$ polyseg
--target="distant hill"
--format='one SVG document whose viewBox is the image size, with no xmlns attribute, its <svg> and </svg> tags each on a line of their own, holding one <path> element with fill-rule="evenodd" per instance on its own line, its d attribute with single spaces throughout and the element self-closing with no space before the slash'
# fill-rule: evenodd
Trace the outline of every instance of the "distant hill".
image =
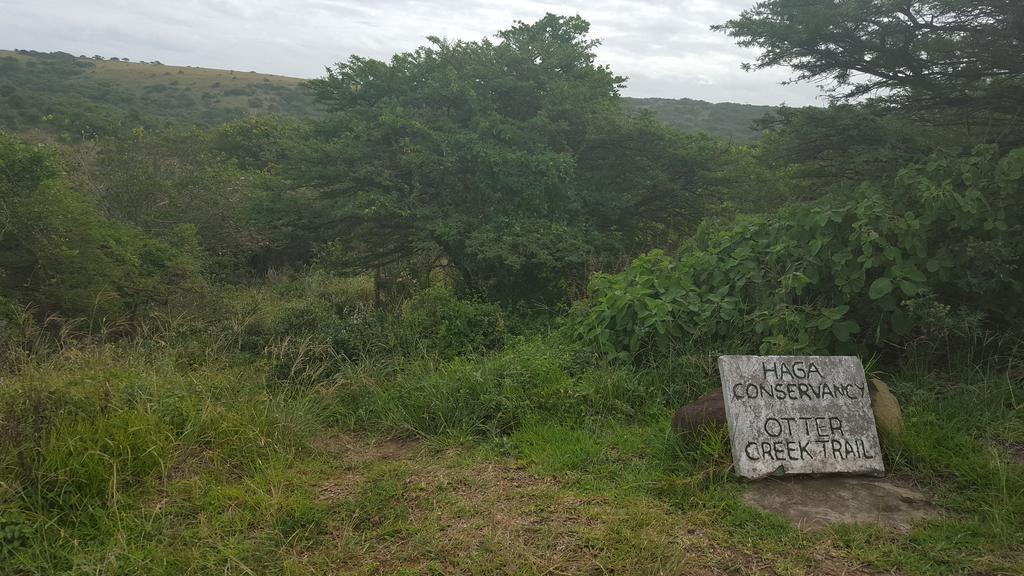
<svg viewBox="0 0 1024 576">
<path fill-rule="evenodd" d="M 314 117 L 320 112 L 312 97 L 302 86 L 303 79 L 249 72 L 163 65 L 158 62 L 129 62 L 114 58 L 76 56 L 62 52 L 0 51 L 0 129 L 18 132 L 39 129 L 71 137 L 102 135 L 136 127 L 160 127 L 170 125 L 211 125 L 255 114 L 277 114 L 294 117 Z M 657 119 L 685 131 L 701 130 L 735 141 L 749 141 L 758 135 L 749 128 L 754 120 L 771 111 L 772 107 L 726 103 L 716 104 L 690 99 L 624 98 L 627 108 L 634 110 L 651 110 Z"/>
<path fill-rule="evenodd" d="M 248 72 L 169 66 L 158 63 L 137 63 L 111 59 L 77 57 L 66 53 L 46 53 L 22 51 L 0 51 L 0 128 L 16 131 L 38 128 L 47 128 L 74 136 L 110 133 L 124 128 L 187 124 L 210 125 L 244 117 L 251 114 L 275 113 L 290 116 L 307 116 L 317 113 L 313 98 L 300 86 L 302 79 Z"/>
<path fill-rule="evenodd" d="M 651 98 L 625 98 L 627 107 L 634 110 L 651 110 L 658 120 L 684 131 L 696 131 L 701 130 L 731 140 L 741 142 L 753 140 L 759 133 L 750 127 L 754 121 L 773 111 L 776 107 L 730 103 L 713 103 L 685 98 L 677 99 Z"/>
</svg>

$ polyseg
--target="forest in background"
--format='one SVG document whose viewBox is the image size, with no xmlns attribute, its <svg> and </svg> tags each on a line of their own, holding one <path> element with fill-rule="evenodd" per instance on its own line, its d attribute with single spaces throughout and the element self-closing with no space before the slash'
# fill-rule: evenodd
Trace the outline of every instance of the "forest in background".
<svg viewBox="0 0 1024 576">
<path fill-rule="evenodd" d="M 505 572 L 681 570 L 795 573 L 867 569 L 914 573 L 1013 573 L 1024 566 L 1024 339 L 1024 183 L 1022 9 L 1009 1 L 822 4 L 779 0 L 760 4 L 720 27 L 742 44 L 763 49 L 756 66 L 789 66 L 802 78 L 832 86 L 830 107 L 757 111 L 757 140 L 740 138 L 739 111 L 722 111 L 721 132 L 679 130 L 618 95 L 625 79 L 595 62 L 596 42 L 582 18 L 550 15 L 479 41 L 438 40 L 385 62 L 354 56 L 307 84 L 259 75 L 19 53 L 0 61 L 0 251 L 0 573 L 250 573 Z M 905 407 L 906 430 L 883 443 L 887 469 L 932 492 L 945 514 L 904 534 L 856 525 L 807 534 L 743 505 L 722 429 L 679 438 L 667 431 L 673 409 L 717 386 L 714 358 L 724 353 L 857 354 L 871 374 L 887 380 Z M 554 516 L 537 531 L 508 538 L 479 527 L 452 535 L 456 511 L 494 508 L 420 472 L 418 459 L 354 459 L 344 469 L 350 489 L 335 486 L 338 437 L 380 448 L 414 440 L 438 462 L 436 474 L 475 475 L 480 466 L 520 466 L 552 503 L 574 498 L 572 529 Z M 703 534 L 704 554 L 677 545 L 679 524 Z M 517 518 L 540 502 L 499 500 Z M 737 554 L 708 554 L 708 545 L 730 547 Z"/>
<path fill-rule="evenodd" d="M 68 139 L 109 135 L 136 127 L 159 128 L 196 125 L 208 126 L 258 115 L 277 115 L 295 118 L 316 118 L 322 111 L 309 93 L 301 88 L 302 79 L 250 72 L 166 65 L 159 62 L 133 62 L 114 56 L 74 56 L 63 52 L 47 53 L 23 50 L 0 50 L 0 128 L 21 134 L 39 128 L 50 137 Z M 749 142 L 759 134 L 752 123 L 772 111 L 773 107 L 730 103 L 711 103 L 693 99 L 639 98 L 623 97 L 624 108 L 638 112 L 650 109 L 657 119 L 678 129 L 690 131 L 704 130 L 713 135 L 738 142 Z"/>
</svg>

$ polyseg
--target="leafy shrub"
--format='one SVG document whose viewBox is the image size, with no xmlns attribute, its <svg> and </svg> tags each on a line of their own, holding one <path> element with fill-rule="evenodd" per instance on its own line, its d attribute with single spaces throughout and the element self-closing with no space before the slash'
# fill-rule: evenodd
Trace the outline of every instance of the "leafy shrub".
<svg viewBox="0 0 1024 576">
<path fill-rule="evenodd" d="M 104 321 L 131 313 L 146 305 L 165 302 L 174 292 L 201 281 L 195 247 L 188 229 L 178 229 L 175 243 L 153 240 L 137 229 L 109 221 L 83 196 L 67 185 L 55 156 L 49 149 L 22 144 L 15 138 L 0 133 L 0 295 L 35 304 L 43 314 L 55 313 Z"/>
<path fill-rule="evenodd" d="M 446 357 L 498 348 L 506 336 L 506 318 L 501 308 L 494 304 L 459 299 L 446 286 L 434 286 L 418 294 L 403 306 L 400 330 L 405 341 L 406 349 L 421 349 Z"/>
<path fill-rule="evenodd" d="M 608 355 L 626 357 L 667 344 L 697 340 L 727 342 L 768 351 L 845 351 L 903 345 L 930 333 L 948 333 L 951 328 L 1019 329 L 1024 285 L 1021 280 L 1024 213 L 1024 148 L 1000 156 L 994 147 L 978 147 L 971 155 L 960 157 L 938 154 L 901 170 L 892 183 L 863 183 L 852 197 L 788 209 L 767 217 L 745 218 L 724 232 L 704 230 L 693 245 L 676 258 L 657 251 L 640 258 L 619 275 L 597 275 L 591 283 L 591 298 L 576 322 L 577 334 Z M 969 310 L 957 327 L 947 319 L 957 310 Z"/>
<path fill-rule="evenodd" d="M 309 136 L 306 126 L 298 122 L 274 116 L 254 116 L 233 122 L 219 125 L 210 130 L 210 144 L 212 149 L 226 158 L 236 161 L 243 170 L 276 170 L 286 163 L 290 154 L 294 154 L 293 148 Z"/>
<path fill-rule="evenodd" d="M 93 199 L 105 218 L 144 230 L 152 237 L 171 243 L 178 242 L 184 227 L 202 250 L 209 272 L 223 278 L 246 278 L 252 259 L 266 242 L 260 229 L 252 225 L 249 213 L 254 202 L 274 186 L 274 179 L 256 170 L 241 169 L 218 149 L 211 134 L 197 130 L 150 130 L 136 129 L 129 136 L 95 139 L 88 147 L 79 147 L 67 153 L 71 177 L 75 187 Z M 248 147 L 255 148 L 259 145 L 251 141 Z"/>
</svg>

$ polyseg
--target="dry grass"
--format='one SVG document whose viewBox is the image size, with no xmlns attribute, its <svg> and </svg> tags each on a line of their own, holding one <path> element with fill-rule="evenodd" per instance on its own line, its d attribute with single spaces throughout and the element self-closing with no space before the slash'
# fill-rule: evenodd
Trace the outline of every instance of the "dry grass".
<svg viewBox="0 0 1024 576">
<path fill-rule="evenodd" d="M 591 494 L 565 485 L 556 479 L 537 476 L 512 461 L 459 450 L 438 451 L 417 443 L 342 435 L 318 439 L 314 447 L 333 462 L 333 470 L 317 488 L 317 498 L 335 508 L 338 517 L 325 550 L 304 552 L 302 563 L 313 572 L 323 568 L 354 574 L 405 573 L 475 574 L 480 573 L 535 574 L 749 574 L 802 573 L 777 570 L 778 557 L 763 557 L 723 543 L 704 519 L 683 513 L 656 499 L 633 495 Z M 871 574 L 852 565 L 830 549 L 816 551 L 814 574 Z M 382 515 L 396 514 L 391 521 L 368 521 L 362 513 L 380 506 L 383 478 L 392 480 L 390 498 L 378 512 Z"/>
</svg>

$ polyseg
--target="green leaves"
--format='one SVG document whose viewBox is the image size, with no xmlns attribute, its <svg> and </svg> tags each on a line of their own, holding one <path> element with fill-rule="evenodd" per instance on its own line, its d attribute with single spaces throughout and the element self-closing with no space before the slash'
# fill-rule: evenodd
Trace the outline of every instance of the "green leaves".
<svg viewBox="0 0 1024 576">
<path fill-rule="evenodd" d="M 868 296 L 873 300 L 877 300 L 891 293 L 893 289 L 893 283 L 888 277 L 883 277 L 875 280 L 868 289 Z"/>
<path fill-rule="evenodd" d="M 713 27 L 734 37 L 740 46 L 761 48 L 755 67 L 789 66 L 800 80 L 829 84 L 836 99 L 855 99 L 871 93 L 878 100 L 920 112 L 916 118 L 933 119 L 941 112 L 962 117 L 976 115 L 978 120 L 986 123 L 999 116 L 1008 132 L 1015 129 L 1024 91 L 1024 72 L 1005 63 L 1024 59 L 1019 26 L 1019 5 L 1015 2 L 971 0 L 913 1 L 861 0 L 854 2 L 808 2 L 804 0 L 774 0 L 759 3 L 722 25 Z"/>
<path fill-rule="evenodd" d="M 831 330 L 837 341 L 842 343 L 849 342 L 851 338 L 851 335 L 860 332 L 860 326 L 855 320 L 845 320 L 844 321 L 838 322 L 832 325 Z"/>
<path fill-rule="evenodd" d="M 293 226 L 314 245 L 334 242 L 345 247 L 348 257 L 337 266 L 360 272 L 383 264 L 400 265 L 424 256 L 446 264 L 457 275 L 458 289 L 501 301 L 563 304 L 583 286 L 590 271 L 618 265 L 623 254 L 637 254 L 685 236 L 711 201 L 706 191 L 720 160 L 729 154 L 724 145 L 702 135 L 686 135 L 624 111 L 617 93 L 623 79 L 595 63 L 595 41 L 589 37 L 589 24 L 580 17 L 548 15 L 535 23 L 519 23 L 498 34 L 502 42 L 431 39 L 430 44 L 386 62 L 354 57 L 311 84 L 319 101 L 335 111 L 314 129 L 314 141 L 296 176 L 305 193 L 288 212 L 297 215 Z M 617 315 L 620 322 L 640 321 L 655 331 L 669 332 L 655 316 L 638 317 L 642 308 Z"/>
<path fill-rule="evenodd" d="M 768 217 L 739 219 L 729 230 L 706 230 L 691 245 L 705 248 L 683 251 L 674 258 L 656 252 L 640 258 L 619 275 L 601 277 L 591 284 L 590 314 L 581 321 L 579 334 L 585 341 L 596 327 L 601 335 L 600 349 L 631 354 L 672 345 L 711 340 L 723 345 L 777 352 L 850 352 L 865 347 L 895 346 L 925 331 L 944 331 L 947 313 L 953 307 L 965 307 L 985 317 L 990 326 L 1019 322 L 1024 285 L 1005 274 L 1024 267 L 1024 232 L 1019 224 L 1003 228 L 983 225 L 995 217 L 1006 222 L 1024 222 L 1024 197 L 1003 195 L 992 174 L 1006 163 L 986 149 L 972 157 L 939 157 L 905 169 L 893 183 L 863 187 L 848 200 L 831 200 L 822 207 L 802 206 L 783 210 Z M 950 187 L 951 175 L 959 173 L 969 164 L 980 200 L 965 205 L 952 193 L 935 193 Z M 962 232 L 950 233 L 953 221 Z"/>
<path fill-rule="evenodd" d="M 118 318 L 139 307 L 164 300 L 190 284 L 201 283 L 194 235 L 182 227 L 174 243 L 157 241 L 135 228 L 106 218 L 88 197 L 72 187 L 61 172 L 55 155 L 50 148 L 25 144 L 0 132 L 0 298 L 11 298 L 36 305 L 40 313 L 103 319 Z"/>
</svg>

